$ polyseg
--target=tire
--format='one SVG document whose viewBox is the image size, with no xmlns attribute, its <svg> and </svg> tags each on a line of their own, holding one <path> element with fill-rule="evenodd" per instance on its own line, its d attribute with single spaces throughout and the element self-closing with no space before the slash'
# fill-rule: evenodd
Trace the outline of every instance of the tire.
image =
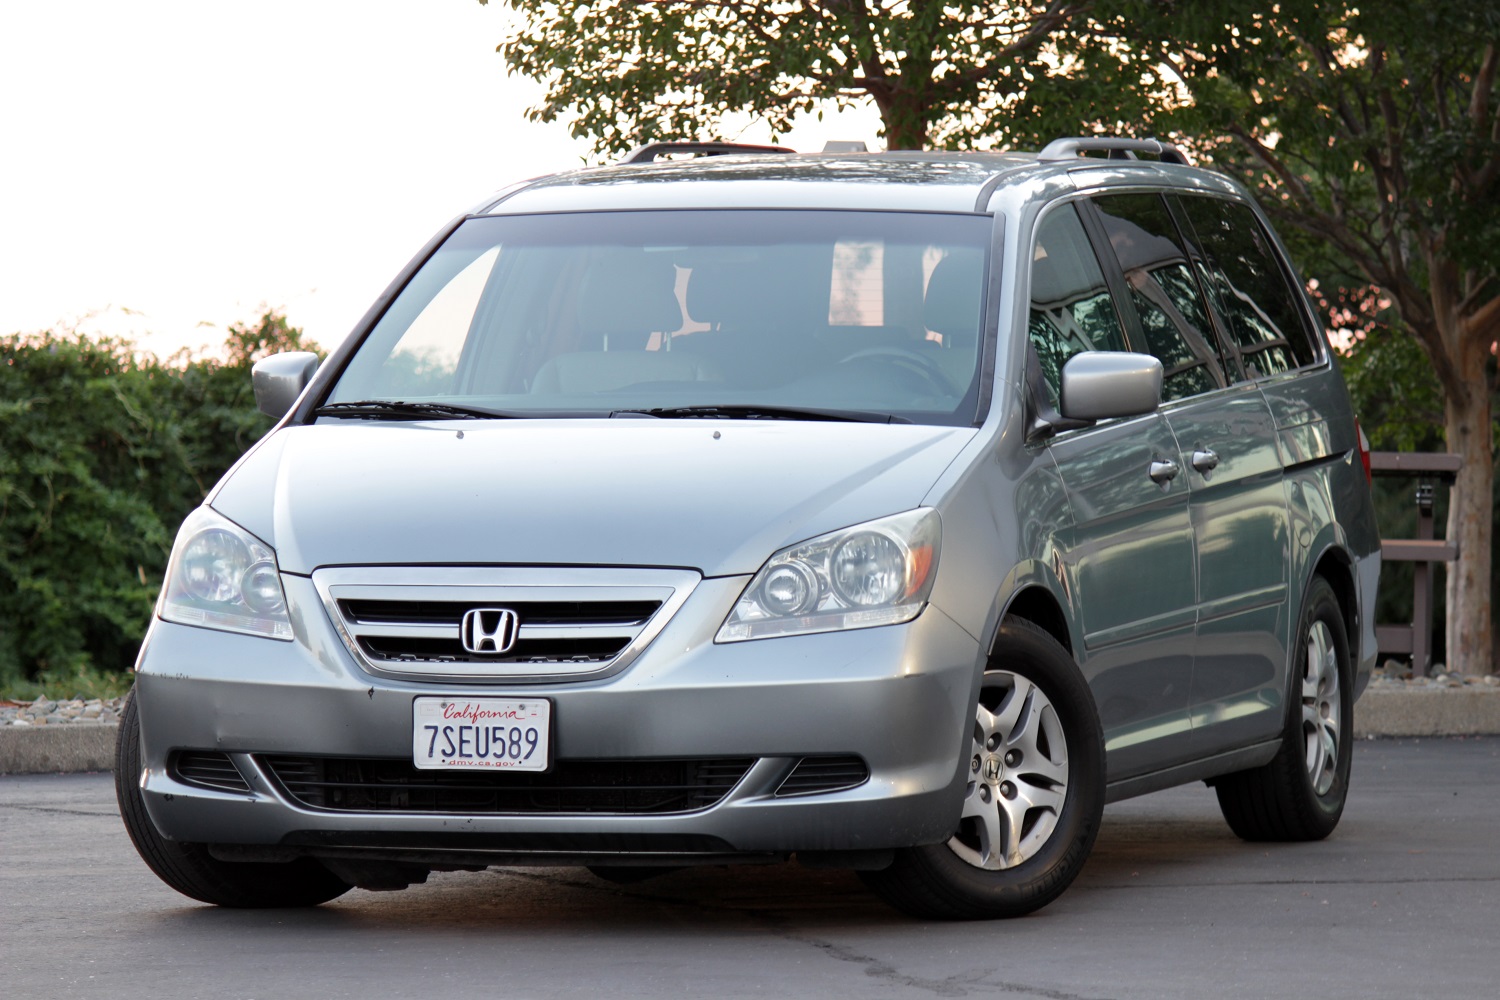
<svg viewBox="0 0 1500 1000">
<path fill-rule="evenodd" d="M 900 849 L 891 867 L 859 875 L 887 904 L 923 919 L 985 919 L 1026 915 L 1050 903 L 1072 883 L 1090 854 L 1099 827 L 1104 803 L 1105 771 L 1102 733 L 1092 693 L 1069 653 L 1050 634 L 1022 619 L 1006 618 L 981 686 L 972 739 L 964 765 L 969 779 L 957 833 L 945 843 Z"/>
<path fill-rule="evenodd" d="M 205 903 L 234 908 L 283 908 L 315 906 L 346 893 L 352 886 L 337 878 L 313 858 L 302 858 L 289 863 L 227 862 L 214 858 L 204 845 L 166 840 L 156 829 L 146 811 L 140 788 L 140 727 L 133 689 L 123 707 L 116 748 L 115 781 L 117 798 L 125 826 L 141 858 L 162 881 L 180 893 Z"/>
<path fill-rule="evenodd" d="M 1345 806 L 1351 770 L 1353 724 L 1352 671 L 1343 615 L 1333 588 L 1321 577 L 1311 579 L 1299 624 L 1282 745 L 1273 759 L 1265 766 L 1224 776 L 1214 782 L 1221 810 L 1233 833 L 1248 841 L 1311 841 L 1325 838 L 1336 828 Z"/>
</svg>

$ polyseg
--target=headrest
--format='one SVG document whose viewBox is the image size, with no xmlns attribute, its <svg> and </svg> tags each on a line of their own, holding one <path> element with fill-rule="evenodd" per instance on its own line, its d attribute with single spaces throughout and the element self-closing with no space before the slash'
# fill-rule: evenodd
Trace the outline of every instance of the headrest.
<svg viewBox="0 0 1500 1000">
<path fill-rule="evenodd" d="M 746 319 L 755 313 L 765 294 L 758 272 L 753 263 L 740 264 L 711 263 L 694 266 L 690 276 L 686 294 L 688 313 L 695 322 L 717 325 Z"/>
<path fill-rule="evenodd" d="M 929 277 L 923 311 L 923 320 L 926 327 L 941 334 L 950 342 L 972 343 L 977 337 L 980 326 L 980 312 L 985 276 L 983 252 L 976 249 L 955 249 L 938 263 Z"/>
<path fill-rule="evenodd" d="M 1163 264 L 1183 260 L 1185 255 L 1170 239 L 1152 234 L 1134 222 L 1101 212 L 1106 232 L 1114 249 L 1122 270 L 1128 274 L 1137 270 L 1153 270 Z"/>
<path fill-rule="evenodd" d="M 589 339 L 598 338 L 600 346 L 607 337 L 611 349 L 644 349 L 651 333 L 673 331 L 683 326 L 682 310 L 675 293 L 676 270 L 668 256 L 631 248 L 612 251 L 591 264 L 579 285 L 578 320 L 581 331 Z"/>
</svg>

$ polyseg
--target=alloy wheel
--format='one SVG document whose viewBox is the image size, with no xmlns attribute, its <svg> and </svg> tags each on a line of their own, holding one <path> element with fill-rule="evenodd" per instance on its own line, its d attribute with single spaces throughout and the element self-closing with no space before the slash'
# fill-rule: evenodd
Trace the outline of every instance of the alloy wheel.
<svg viewBox="0 0 1500 1000">
<path fill-rule="evenodd" d="M 1036 854 L 1054 832 L 1067 797 L 1069 772 L 1066 743 L 1057 711 L 1045 693 L 1025 677 L 1006 671 L 986 672 L 975 720 L 969 768 L 969 780 L 958 833 L 949 841 L 949 847 L 959 858 L 976 867 L 993 870 L 1015 867 Z"/>
<path fill-rule="evenodd" d="M 1341 735 L 1341 690 L 1338 660 L 1332 636 L 1326 623 L 1316 619 L 1309 628 L 1306 644 L 1306 659 L 1302 681 L 1302 726 L 1305 743 L 1305 760 L 1308 775 L 1315 793 L 1320 796 L 1327 794 L 1335 782 Z"/>
</svg>

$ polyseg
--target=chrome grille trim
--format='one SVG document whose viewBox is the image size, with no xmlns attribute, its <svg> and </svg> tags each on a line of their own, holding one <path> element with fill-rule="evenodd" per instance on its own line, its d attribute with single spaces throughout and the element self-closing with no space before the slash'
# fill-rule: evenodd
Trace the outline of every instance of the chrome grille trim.
<svg viewBox="0 0 1500 1000">
<path fill-rule="evenodd" d="M 311 577 L 330 619 L 351 655 L 370 672 L 394 677 L 472 681 L 539 682 L 596 678 L 623 668 L 651 642 L 692 593 L 702 576 L 691 570 L 546 567 L 333 567 L 316 570 Z M 511 607 L 528 605 L 577 606 L 576 619 L 564 622 L 550 612 L 541 623 L 529 624 L 523 611 L 514 655 L 507 659 L 464 653 L 459 643 L 459 622 L 434 622 L 457 607 Z M 576 641 L 586 651 L 570 656 L 557 653 L 527 654 L 526 643 L 543 650 Z M 626 604 L 640 609 L 640 615 L 589 614 L 589 605 L 615 610 Z M 411 651 L 392 654 L 388 649 L 405 643 Z M 446 649 L 451 640 L 456 656 L 431 650 Z M 382 612 L 381 607 L 397 609 L 393 615 Z M 426 608 L 437 608 L 442 614 L 427 613 Z"/>
</svg>

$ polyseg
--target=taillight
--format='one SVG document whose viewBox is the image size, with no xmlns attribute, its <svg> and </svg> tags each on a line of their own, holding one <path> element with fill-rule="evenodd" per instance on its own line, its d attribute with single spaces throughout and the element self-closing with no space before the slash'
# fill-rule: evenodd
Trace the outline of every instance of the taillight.
<svg viewBox="0 0 1500 1000">
<path fill-rule="evenodd" d="M 1360 457 L 1368 485 L 1372 485 L 1372 476 L 1369 440 L 1356 418 L 1356 430 Z"/>
</svg>

